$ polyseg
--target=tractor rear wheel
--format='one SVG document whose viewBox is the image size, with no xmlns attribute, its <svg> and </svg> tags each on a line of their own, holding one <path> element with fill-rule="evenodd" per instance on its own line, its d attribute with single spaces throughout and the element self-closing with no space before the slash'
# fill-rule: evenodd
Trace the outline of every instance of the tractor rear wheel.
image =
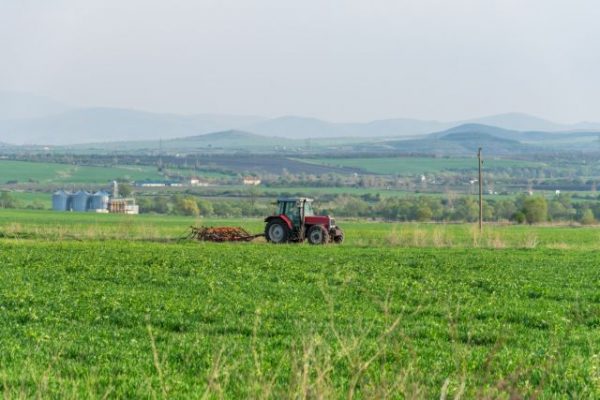
<svg viewBox="0 0 600 400">
<path fill-rule="evenodd" d="M 327 244 L 329 241 L 329 234 L 323 226 L 319 225 L 314 225 L 308 229 L 307 236 L 309 243 L 314 245 L 318 245 Z"/>
<path fill-rule="evenodd" d="M 283 221 L 279 220 L 275 220 L 267 223 L 265 230 L 265 236 L 267 241 L 277 244 L 286 243 L 289 239 L 289 229 Z"/>
</svg>

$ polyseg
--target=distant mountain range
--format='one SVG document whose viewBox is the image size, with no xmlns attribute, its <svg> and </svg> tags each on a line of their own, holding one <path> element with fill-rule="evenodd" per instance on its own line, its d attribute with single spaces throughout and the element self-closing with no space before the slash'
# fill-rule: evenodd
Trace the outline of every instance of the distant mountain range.
<svg viewBox="0 0 600 400">
<path fill-rule="evenodd" d="M 70 107 L 62 103 L 50 98 L 27 93 L 0 91 L 0 120 L 28 118 L 32 118 L 61 113 L 70 109 Z"/>
<path fill-rule="evenodd" d="M 0 139 L 7 142 L 19 144 L 40 144 L 61 145 L 102 142 L 169 139 L 218 131 L 228 129 L 232 126 L 245 125 L 255 122 L 257 117 L 208 115 L 199 115 L 183 116 L 172 114 L 159 114 L 134 110 L 107 108 L 87 108 L 67 111 L 59 114 L 35 118 L 0 120 Z"/>
<path fill-rule="evenodd" d="M 385 140 L 373 145 L 373 151 L 392 151 L 398 153 L 419 153 L 441 155 L 453 155 L 476 154 L 478 147 L 483 147 L 488 155 L 506 155 L 531 152 L 539 150 L 538 146 L 523 143 L 507 136 L 513 136 L 514 131 L 477 124 L 466 124 L 424 136 L 418 139 L 402 140 Z"/>
<path fill-rule="evenodd" d="M 238 130 L 229 130 L 205 134 L 159 141 L 118 141 L 106 143 L 92 143 L 67 146 L 70 148 L 92 150 L 94 149 L 106 151 L 141 150 L 152 152 L 156 152 L 160 150 L 167 151 L 188 151 L 217 150 L 221 149 L 230 151 L 257 150 L 261 149 L 266 150 L 278 148 L 295 147 L 303 146 L 303 142 L 289 139 L 273 137 L 269 137 Z"/>
<path fill-rule="evenodd" d="M 482 147 L 487 155 L 508 156 L 519 154 L 564 151 L 581 151 L 600 150 L 599 132 L 586 131 L 558 132 L 522 132 L 478 124 L 465 124 L 445 130 L 412 138 L 401 137 L 393 138 L 372 138 L 291 139 L 265 136 L 238 130 L 231 130 L 160 141 L 134 141 L 73 145 L 62 148 L 69 151 L 76 149 L 96 152 L 111 151 L 138 151 L 154 153 L 160 150 L 174 153 L 203 153 L 208 151 L 212 153 L 253 152 L 274 154 L 280 152 L 304 153 L 308 151 L 327 153 L 364 153 L 425 154 L 444 156 L 472 155 L 477 152 L 478 147 Z"/>
<path fill-rule="evenodd" d="M 413 119 L 397 119 L 379 120 L 363 123 L 335 123 L 313 118 L 294 116 L 286 116 L 260 121 L 244 128 L 249 131 L 263 135 L 283 137 L 291 139 L 349 137 L 359 137 L 370 138 L 392 136 L 417 136 L 426 134 L 436 130 L 447 128 L 453 124 L 431 121 L 425 121 Z"/>
<path fill-rule="evenodd" d="M 361 138 L 368 140 L 387 138 L 417 139 L 433 132 L 443 132 L 449 129 L 459 128 L 463 130 L 471 128 L 497 137 L 522 141 L 530 140 L 534 137 L 557 138 L 550 133 L 563 131 L 574 132 L 583 130 L 600 131 L 600 124 L 583 122 L 571 125 L 560 124 L 525 114 L 515 113 L 497 115 L 465 121 L 446 122 L 411 119 L 395 119 L 379 120 L 363 123 L 335 123 L 313 118 L 290 116 L 271 118 L 252 116 L 202 114 L 188 115 L 157 113 L 117 108 L 72 108 L 48 98 L 18 93 L 0 92 L 0 142 L 17 144 L 66 145 L 123 141 L 153 141 L 195 137 L 196 141 L 215 142 L 215 135 L 221 135 L 225 132 L 243 132 L 248 135 L 266 136 L 272 142 L 294 139 Z M 506 131 L 487 132 L 495 127 Z M 199 138 L 206 134 L 214 135 L 207 138 Z"/>
<path fill-rule="evenodd" d="M 468 123 L 439 132 L 428 135 L 433 138 L 442 138 L 454 134 L 460 134 L 464 136 L 470 135 L 475 138 L 478 135 L 487 135 L 510 140 L 527 143 L 542 142 L 562 142 L 575 139 L 590 138 L 597 138 L 600 133 L 600 129 L 596 130 L 572 130 L 558 131 L 520 130 L 506 129 L 494 126 L 474 123 Z"/>
</svg>

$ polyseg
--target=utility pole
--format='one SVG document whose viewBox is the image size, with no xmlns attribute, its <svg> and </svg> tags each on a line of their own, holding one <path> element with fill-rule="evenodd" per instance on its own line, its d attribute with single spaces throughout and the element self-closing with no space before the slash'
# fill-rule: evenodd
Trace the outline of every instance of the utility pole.
<svg viewBox="0 0 600 400">
<path fill-rule="evenodd" d="M 157 165 L 158 172 L 162 172 L 163 170 L 162 151 L 163 151 L 162 138 L 160 138 L 159 141 L 159 151 Z"/>
<path fill-rule="evenodd" d="M 483 161 L 482 160 L 482 149 L 481 146 L 478 150 L 478 172 L 479 194 L 479 229 L 481 233 L 483 226 L 483 204 L 482 200 L 483 192 L 482 166 Z"/>
</svg>

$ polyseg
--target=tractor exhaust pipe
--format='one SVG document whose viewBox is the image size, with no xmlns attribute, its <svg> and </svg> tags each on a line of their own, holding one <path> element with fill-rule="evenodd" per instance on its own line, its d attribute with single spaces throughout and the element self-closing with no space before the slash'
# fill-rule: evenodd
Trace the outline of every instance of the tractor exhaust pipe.
<svg viewBox="0 0 600 400">
<path fill-rule="evenodd" d="M 299 210 L 298 209 L 298 214 L 300 218 L 300 225 L 299 238 L 301 242 L 303 242 L 305 238 L 305 204 L 306 200 L 304 199 L 300 201 L 298 206 Z"/>
</svg>

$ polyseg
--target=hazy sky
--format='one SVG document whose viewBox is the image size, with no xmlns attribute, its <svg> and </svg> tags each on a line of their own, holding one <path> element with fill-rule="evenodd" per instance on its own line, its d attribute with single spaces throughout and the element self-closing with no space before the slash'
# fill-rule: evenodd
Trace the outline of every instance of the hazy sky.
<svg viewBox="0 0 600 400">
<path fill-rule="evenodd" d="M 73 105 L 103 105 L 182 113 L 234 113 L 274 116 L 293 114 L 318 117 L 336 121 L 356 121 L 393 117 L 453 120 L 511 111 L 527 112 L 562 122 L 600 119 L 600 2 L 596 0 L 271 0 L 0 0 L 0 89 L 24 91 L 47 95 Z"/>
</svg>

